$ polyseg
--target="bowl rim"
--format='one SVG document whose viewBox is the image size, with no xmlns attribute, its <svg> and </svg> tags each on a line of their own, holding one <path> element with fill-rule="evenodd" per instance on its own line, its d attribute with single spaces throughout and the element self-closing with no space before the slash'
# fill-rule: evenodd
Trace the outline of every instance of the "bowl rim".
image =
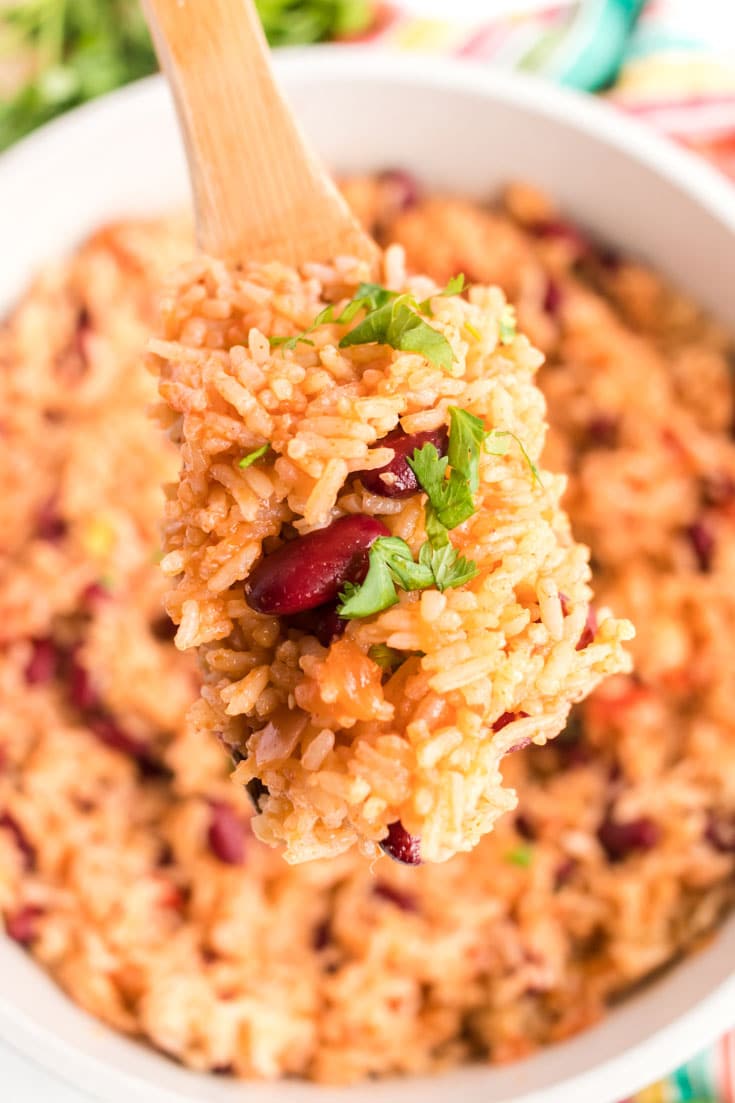
<svg viewBox="0 0 735 1103">
<path fill-rule="evenodd" d="M 475 59 L 431 55 L 431 65 L 428 69 L 425 55 L 408 55 L 394 48 L 333 43 L 308 46 L 282 47 L 275 51 L 276 71 L 305 84 L 374 82 L 388 76 L 393 84 L 401 84 L 489 94 L 501 102 L 523 107 L 548 119 L 562 119 L 572 127 L 609 143 L 636 161 L 680 187 L 735 233 L 735 187 L 723 174 L 698 155 L 678 145 L 636 117 L 609 102 L 557 85 L 533 74 L 495 68 Z M 130 83 L 71 110 L 26 135 L 0 155 L 0 172 L 15 172 L 44 145 L 64 140 L 68 132 L 92 123 L 97 115 L 126 108 L 131 101 L 151 94 L 150 88 L 162 85 L 163 77 L 157 73 Z"/>
<path fill-rule="evenodd" d="M 448 58 L 417 56 L 365 46 L 328 45 L 277 51 L 277 69 L 303 85 L 389 80 L 394 84 L 463 91 L 529 110 L 535 115 L 563 121 L 572 128 L 595 136 L 682 190 L 709 213 L 735 238 L 735 191 L 727 180 L 695 155 L 683 150 L 608 104 L 551 85 L 535 77 L 493 69 L 478 62 Z M 735 970 L 685 1013 L 624 1053 L 605 1060 L 591 1068 L 553 1083 L 553 1098 L 564 1098 L 570 1103 L 586 1103 L 594 1095 L 597 1103 L 620 1099 L 692 1055 L 735 1022 Z M 69 135 L 126 113 L 137 102 L 162 95 L 162 77 L 153 76 L 124 87 L 68 113 L 31 134 L 0 157 L 0 174 L 22 175 L 27 164 L 38 159 L 47 147 L 63 145 Z M 72 1083 L 79 1090 L 110 1073 L 109 1063 L 68 1044 L 0 997 L 0 1038 L 34 1061 Z M 169 1103 L 186 1098 L 163 1087 L 143 1083 L 135 1073 L 115 1066 L 116 1094 L 103 1097 L 118 1100 L 126 1096 Z M 543 1103 L 547 1091 L 520 1095 L 514 1103 Z M 315 1086 L 322 1099 L 328 1096 L 322 1085 Z M 451 1074 L 443 1082 L 451 1090 Z"/>
</svg>

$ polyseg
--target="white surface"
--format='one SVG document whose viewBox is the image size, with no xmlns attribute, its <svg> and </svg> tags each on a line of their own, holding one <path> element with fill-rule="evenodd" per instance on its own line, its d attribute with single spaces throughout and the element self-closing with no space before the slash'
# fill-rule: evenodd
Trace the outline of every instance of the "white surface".
<svg viewBox="0 0 735 1103">
<path fill-rule="evenodd" d="M 602 106 L 527 80 L 433 59 L 431 67 L 411 59 L 362 52 L 313 50 L 280 57 L 280 67 L 305 128 L 334 167 L 350 170 L 405 164 L 432 184 L 484 196 L 511 176 L 525 176 L 549 188 L 569 209 L 612 241 L 656 260 L 712 308 L 734 322 L 732 288 L 735 284 L 735 201 L 730 187 L 710 170 Z M 186 1101 L 270 1103 L 435 1103 L 455 1095 L 470 1103 L 612 1103 L 681 1062 L 735 1022 L 735 922 L 731 922 L 710 947 L 628 1001 L 596 1029 L 509 1068 L 467 1068 L 437 1079 L 384 1082 L 335 1092 L 305 1084 L 243 1085 L 197 1076 L 108 1031 L 71 1005 L 15 945 L 0 942 L 0 1037 L 106 1103 L 182 1103 Z M 0 275 L 0 304 L 7 307 L 42 259 L 67 248 L 104 218 L 163 209 L 187 194 L 183 165 L 168 99 L 154 80 L 87 107 L 24 143 L 0 160 L 0 232 L 5 260 Z"/>
<path fill-rule="evenodd" d="M 0 1097 L 4 1103 L 89 1103 L 94 1098 L 64 1083 L 38 1065 L 26 1059 L 4 1044 L 0 1042 Z"/>
</svg>

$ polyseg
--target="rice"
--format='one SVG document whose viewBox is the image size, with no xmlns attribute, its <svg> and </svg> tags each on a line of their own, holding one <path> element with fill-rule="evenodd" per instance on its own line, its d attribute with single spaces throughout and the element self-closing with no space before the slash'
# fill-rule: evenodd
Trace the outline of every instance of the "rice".
<svg viewBox="0 0 735 1103">
<path fill-rule="evenodd" d="M 385 180 L 350 181 L 348 194 L 373 229 L 404 244 L 411 268 L 429 271 L 441 286 L 456 269 L 475 282 L 499 283 L 518 308 L 519 325 L 548 358 L 539 376 L 551 413 L 545 464 L 570 476 L 565 501 L 576 532 L 594 550 L 597 603 L 636 619 L 635 675 L 615 676 L 574 712 L 561 737 L 503 759 L 503 781 L 518 792 L 518 812 L 504 816 L 471 853 L 409 870 L 391 862 L 368 863 L 353 850 L 335 859 L 290 866 L 249 832 L 250 801 L 230 780 L 221 746 L 183 722 L 199 693 L 194 663 L 175 649 L 163 610 L 157 534 L 163 503 L 160 484 L 177 476 L 175 448 L 156 433 L 144 407 L 155 398 L 155 382 L 141 370 L 141 351 L 155 319 L 155 289 L 164 273 L 191 254 L 190 230 L 174 221 L 109 226 L 38 278 L 0 332 L 0 518 L 0 909 L 7 932 L 92 1016 L 192 1067 L 240 1077 L 295 1076 L 334 1084 L 393 1074 L 430 1074 L 465 1061 L 509 1062 L 590 1026 L 628 989 L 706 939 L 735 901 L 735 769 L 730 664 L 735 618 L 731 563 L 735 554 L 735 453 L 728 339 L 698 309 L 640 264 L 603 253 L 539 197 L 491 209 L 440 196 L 399 211 Z M 301 757 L 319 769 L 332 741 L 322 728 Z M 240 656 L 209 650 L 209 663 L 233 672 Z M 521 718 L 503 729 L 523 744 L 529 721 Z M 263 363 L 270 350 L 255 338 Z"/>
<path fill-rule="evenodd" d="M 356 845 L 365 857 L 378 857 L 382 848 L 403 861 L 396 839 L 412 838 L 410 861 L 443 861 L 473 846 L 515 802 L 498 772 L 502 756 L 519 745 L 507 721 L 527 717 L 523 740 L 541 744 L 564 729 L 571 705 L 587 696 L 604 676 L 631 669 L 621 643 L 633 635 L 630 623 L 591 613 L 587 550 L 574 542 L 560 502 L 566 480 L 537 470 L 545 435 L 545 405 L 533 379 L 543 357 L 515 329 L 501 291 L 474 285 L 465 299 L 418 280 L 406 281 L 402 250 L 392 246 L 383 257 L 382 282 L 418 301 L 427 292 L 425 346 L 442 335 L 448 356 L 440 363 L 410 345 L 403 350 L 378 342 L 344 345 L 356 323 L 314 322 L 327 308 L 338 318 L 371 274 L 358 260 L 301 272 L 273 264 L 231 269 L 206 258 L 185 267 L 164 298 L 160 338 L 151 342 L 166 422 L 183 455 L 179 485 L 169 489 L 165 524 L 166 568 L 175 578 L 167 602 L 180 650 L 199 649 L 203 675 L 202 704 L 191 714 L 199 732 L 221 739 L 238 761 L 235 781 L 260 784 L 253 830 L 292 863 L 337 855 Z M 313 544 L 313 535 L 347 531 L 339 521 L 380 516 L 385 536 L 401 539 L 412 558 L 432 547 L 422 513 L 421 486 L 407 498 L 392 498 L 397 468 L 376 491 L 364 473 L 375 469 L 370 449 L 393 461 L 392 434 L 407 425 L 444 426 L 459 410 L 479 420 L 492 442 L 478 458 L 473 513 L 452 527 L 451 549 L 476 563 L 476 577 L 449 588 L 403 589 L 391 609 L 350 620 L 337 617 L 333 601 L 351 575 L 349 561 L 331 595 L 301 596 L 323 573 L 332 544 Z M 286 554 L 300 561 L 285 594 L 286 611 L 253 603 L 259 577 L 270 569 L 286 577 Z M 331 745 L 317 767 L 302 760 L 318 733 L 329 733 Z M 319 629 L 320 608 L 336 621 L 328 637 Z M 282 341 L 264 355 L 255 333 Z M 233 654 L 232 673 L 222 670 L 222 649 Z M 292 614 L 309 611 L 314 621 L 295 621 Z M 373 656 L 393 654 L 388 670 Z M 207 663 L 210 649 L 217 652 L 216 668 Z M 254 343 L 260 352 L 257 361 L 246 352 Z"/>
</svg>

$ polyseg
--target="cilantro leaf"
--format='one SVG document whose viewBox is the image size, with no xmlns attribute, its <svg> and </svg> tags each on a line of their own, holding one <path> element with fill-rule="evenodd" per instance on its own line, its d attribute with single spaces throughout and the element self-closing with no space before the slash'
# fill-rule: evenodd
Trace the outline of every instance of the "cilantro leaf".
<svg viewBox="0 0 735 1103">
<path fill-rule="evenodd" d="M 358 287 L 355 297 L 347 306 L 340 316 L 339 321 L 350 321 L 351 317 L 345 317 L 345 312 L 355 303 L 369 311 L 373 311 L 383 306 L 390 301 L 398 297 L 398 293 L 384 288 L 380 285 L 363 281 Z"/>
<path fill-rule="evenodd" d="M 436 539 L 441 540 L 441 534 L 437 532 L 431 512 L 435 514 L 436 520 L 447 529 L 455 528 L 474 513 L 475 509 L 471 490 L 467 479 L 461 472 L 452 468 L 446 478 L 449 461 L 448 456 L 440 457 L 435 446 L 428 442 L 419 450 L 415 450 L 413 458 L 407 460 L 417 479 L 428 498 L 427 509 L 427 533 L 436 547 Z"/>
<path fill-rule="evenodd" d="M 502 345 L 508 345 L 516 338 L 517 326 L 514 307 L 507 305 L 504 310 L 499 320 L 498 326 L 499 340 Z"/>
<path fill-rule="evenodd" d="M 239 469 L 246 469 L 252 465 L 268 452 L 271 447 L 269 443 L 267 443 L 247 454 L 239 460 L 238 465 Z"/>
<path fill-rule="evenodd" d="M 379 537 L 370 548 L 368 573 L 362 585 L 346 584 L 340 598 L 339 615 L 347 619 L 354 619 L 375 615 L 398 602 L 397 587 L 410 592 L 436 587 L 441 591 L 464 584 L 477 574 L 477 566 L 462 557 L 448 543 L 438 551 L 433 549 L 429 540 L 422 546 L 416 561 L 407 543 L 397 537 Z"/>
<path fill-rule="evenodd" d="M 449 463 L 453 469 L 458 471 L 467 479 L 471 493 L 476 493 L 479 488 L 479 463 L 482 446 L 487 434 L 483 421 L 467 411 L 457 407 L 450 407 L 450 428 L 448 454 Z"/>
<path fill-rule="evenodd" d="M 437 367 L 447 370 L 451 367 L 453 356 L 451 346 L 445 336 L 426 323 L 409 305 L 410 296 L 400 296 L 383 303 L 371 312 L 340 340 L 340 348 L 371 343 L 387 345 L 397 350 L 418 352 Z"/>
<path fill-rule="evenodd" d="M 382 538 L 378 538 L 370 548 L 368 573 L 361 585 L 357 586 L 348 582 L 340 596 L 340 604 L 337 610 L 339 616 L 348 619 L 364 618 L 385 610 L 398 602 L 398 597 L 392 573 L 380 547 Z"/>
<path fill-rule="evenodd" d="M 463 272 L 450 278 L 445 287 L 440 291 L 434 293 L 418 304 L 419 310 L 423 313 L 432 315 L 431 300 L 435 297 L 451 297 L 462 293 L 465 287 L 465 278 Z"/>
<path fill-rule="evenodd" d="M 462 557 L 452 545 L 448 543 L 444 546 L 431 551 L 431 568 L 437 588 L 441 591 L 463 585 L 477 576 L 479 570 L 475 562 Z"/>
<path fill-rule="evenodd" d="M 428 564 L 414 561 L 411 550 L 407 543 L 401 539 L 396 537 L 380 538 L 381 553 L 386 560 L 396 582 L 401 588 L 407 591 L 421 590 L 431 587 L 434 583 L 434 577 L 431 568 Z"/>
<path fill-rule="evenodd" d="M 527 845 L 521 845 L 509 851 L 505 855 L 505 860 L 511 864 L 523 868 L 528 868 L 532 865 L 534 858 L 534 853 L 533 848 Z"/>
<path fill-rule="evenodd" d="M 282 347 L 291 350 L 295 349 L 298 343 L 302 343 L 313 346 L 314 342 L 309 339 L 306 335 L 312 331 L 313 327 L 299 334 L 288 336 L 270 336 L 269 343 L 272 348 Z"/>
<path fill-rule="evenodd" d="M 463 273 L 459 273 L 451 278 L 441 293 L 444 296 L 453 296 L 462 293 L 465 287 L 465 277 Z"/>
<path fill-rule="evenodd" d="M 293 350 L 299 342 L 313 346 L 314 342 L 307 336 L 320 326 L 329 323 L 344 324 L 349 322 L 363 309 L 373 311 L 393 299 L 398 297 L 398 293 L 390 291 L 377 284 L 362 282 L 358 287 L 355 297 L 347 303 L 337 317 L 334 304 L 329 304 L 318 313 L 309 327 L 300 333 L 289 336 L 277 336 L 269 338 L 270 347 L 281 347 Z"/>
</svg>

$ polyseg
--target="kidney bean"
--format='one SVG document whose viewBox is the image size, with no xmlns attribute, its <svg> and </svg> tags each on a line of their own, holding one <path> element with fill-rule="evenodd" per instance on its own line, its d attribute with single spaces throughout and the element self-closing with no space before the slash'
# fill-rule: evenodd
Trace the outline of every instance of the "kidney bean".
<svg viewBox="0 0 735 1103">
<path fill-rule="evenodd" d="M 719 471 L 714 471 L 702 476 L 701 483 L 702 500 L 705 504 L 720 507 L 731 503 L 735 498 L 735 479 L 725 472 Z"/>
<path fill-rule="evenodd" d="M 153 758 L 147 745 L 141 740 L 122 729 L 112 717 L 106 714 L 99 714 L 88 718 L 87 722 L 90 729 L 105 745 L 135 759 L 139 764 L 143 772 L 151 776 L 166 774 L 165 768 Z"/>
<path fill-rule="evenodd" d="M 37 919 L 44 913 L 40 907 L 27 904 L 5 918 L 5 929 L 8 936 L 22 945 L 27 946 L 35 939 L 37 932 Z"/>
<path fill-rule="evenodd" d="M 405 170 L 397 169 L 391 169 L 380 173 L 379 180 L 384 189 L 387 205 L 394 210 L 404 211 L 416 206 L 420 196 L 420 190 L 417 178 Z"/>
<path fill-rule="evenodd" d="M 16 846 L 23 856 L 25 868 L 28 870 L 34 869 L 36 862 L 36 852 L 35 847 L 31 844 L 17 820 L 9 812 L 5 812 L 0 815 L 0 829 L 5 829 L 11 835 Z"/>
<path fill-rule="evenodd" d="M 374 895 L 392 904 L 401 910 L 407 913 L 414 913 L 418 910 L 416 898 L 411 894 L 400 890 L 384 882 L 377 882 L 373 889 Z"/>
<path fill-rule="evenodd" d="M 563 293 L 558 282 L 547 276 L 547 282 L 542 305 L 545 312 L 552 318 L 557 316 L 563 299 Z"/>
<path fill-rule="evenodd" d="M 527 841 L 535 841 L 536 837 L 536 831 L 532 823 L 526 815 L 521 812 L 516 816 L 515 825 L 516 832 Z"/>
<path fill-rule="evenodd" d="M 650 850 L 656 846 L 660 837 L 660 829 L 657 823 L 645 816 L 626 822 L 617 822 L 609 816 L 602 823 L 597 831 L 598 838 L 610 861 L 614 863 L 624 860 L 633 852 Z"/>
<path fill-rule="evenodd" d="M 91 318 L 88 310 L 86 306 L 82 305 L 78 312 L 74 335 L 72 341 L 72 350 L 78 357 L 82 364 L 86 367 L 88 362 L 87 347 L 87 340 L 89 335 L 92 331 Z"/>
<path fill-rule="evenodd" d="M 378 441 L 373 447 L 391 447 L 394 451 L 394 458 L 382 468 L 355 472 L 354 477 L 359 478 L 366 490 L 385 497 L 403 499 L 419 492 L 421 488 L 407 460 L 413 457 L 414 451 L 421 448 L 427 443 L 433 444 L 440 455 L 445 455 L 448 445 L 448 432 L 446 427 L 442 426 L 435 430 L 412 434 L 408 434 L 399 426 Z"/>
<path fill-rule="evenodd" d="M 577 863 L 575 859 L 570 857 L 560 862 L 555 871 L 554 880 L 554 885 L 557 890 L 564 887 L 569 881 L 575 873 L 577 867 Z"/>
<path fill-rule="evenodd" d="M 388 826 L 388 834 L 379 844 L 384 853 L 402 864 L 415 865 L 421 864 L 420 847 L 420 839 L 409 834 L 403 826 L 400 821 L 396 821 Z"/>
<path fill-rule="evenodd" d="M 581 651 L 593 642 L 598 627 L 596 613 L 594 609 L 590 606 L 585 624 L 576 647 L 576 651 Z"/>
<path fill-rule="evenodd" d="M 246 830 L 245 823 L 238 817 L 232 806 L 224 802 L 214 802 L 210 804 L 211 816 L 208 831 L 208 840 L 209 846 L 213 853 L 221 862 L 231 865 L 243 865 L 245 858 Z"/>
<path fill-rule="evenodd" d="M 32 653 L 25 669 L 25 680 L 30 685 L 42 684 L 51 681 L 57 673 L 59 662 L 59 652 L 53 640 L 49 638 L 39 638 L 31 641 Z"/>
<path fill-rule="evenodd" d="M 586 433 L 589 444 L 594 447 L 611 449 L 617 446 L 619 430 L 619 420 L 614 415 L 606 414 L 598 414 L 590 419 L 586 427 Z"/>
<path fill-rule="evenodd" d="M 81 603 L 91 610 L 110 598 L 110 591 L 102 582 L 94 582 L 87 585 L 82 592 L 80 596 Z"/>
<path fill-rule="evenodd" d="M 345 618 L 340 617 L 337 612 L 337 602 L 333 602 L 304 613 L 294 615 L 288 618 L 288 626 L 314 635 L 323 646 L 327 647 L 344 633 L 348 622 Z"/>
<path fill-rule="evenodd" d="M 565 242 L 577 253 L 581 256 L 589 254 L 591 250 L 591 244 L 589 238 L 575 225 L 561 218 L 557 218 L 536 223 L 531 229 L 534 236 L 544 239 L 553 239 Z"/>
<path fill-rule="evenodd" d="M 318 952 L 327 948 L 332 942 L 331 921 L 327 918 L 319 922 L 313 931 L 312 942 L 314 950 Z"/>
<path fill-rule="evenodd" d="M 43 504 L 36 517 L 36 535 L 41 539 L 51 543 L 57 543 L 66 535 L 68 525 L 58 512 L 58 503 L 56 498 L 52 497 Z"/>
<path fill-rule="evenodd" d="M 270 796 L 267 786 L 259 778 L 255 777 L 246 782 L 245 788 L 256 812 L 262 812 L 261 802 L 262 798 Z M 242 761 L 242 755 L 239 760 Z"/>
<path fill-rule="evenodd" d="M 87 671 L 78 661 L 73 654 L 69 659 L 68 676 L 68 689 L 71 702 L 80 712 L 88 712 L 98 707 L 100 700 L 98 695 L 92 684 L 90 677 Z"/>
<path fill-rule="evenodd" d="M 276 551 L 262 559 L 252 572 L 245 586 L 246 601 L 255 611 L 272 615 L 291 615 L 310 610 L 335 600 L 346 582 L 361 582 L 367 573 L 369 548 L 377 538 L 389 535 L 389 531 L 381 521 L 366 514 L 343 516 L 323 529 L 316 530 L 286 543 Z"/>
<path fill-rule="evenodd" d="M 708 525 L 702 521 L 698 521 L 687 527 L 686 532 L 695 554 L 700 571 L 707 573 L 711 567 L 715 543 L 714 535 Z"/>
<path fill-rule="evenodd" d="M 729 854 L 735 854 L 735 814 L 729 817 L 724 814 L 713 813 L 709 818 L 705 834 L 707 840 L 718 852 Z"/>
<path fill-rule="evenodd" d="M 522 711 L 517 713 L 509 712 L 505 712 L 498 717 L 494 722 L 492 726 L 493 732 L 498 732 L 511 723 L 518 719 L 525 718 L 528 714 Z"/>
</svg>

